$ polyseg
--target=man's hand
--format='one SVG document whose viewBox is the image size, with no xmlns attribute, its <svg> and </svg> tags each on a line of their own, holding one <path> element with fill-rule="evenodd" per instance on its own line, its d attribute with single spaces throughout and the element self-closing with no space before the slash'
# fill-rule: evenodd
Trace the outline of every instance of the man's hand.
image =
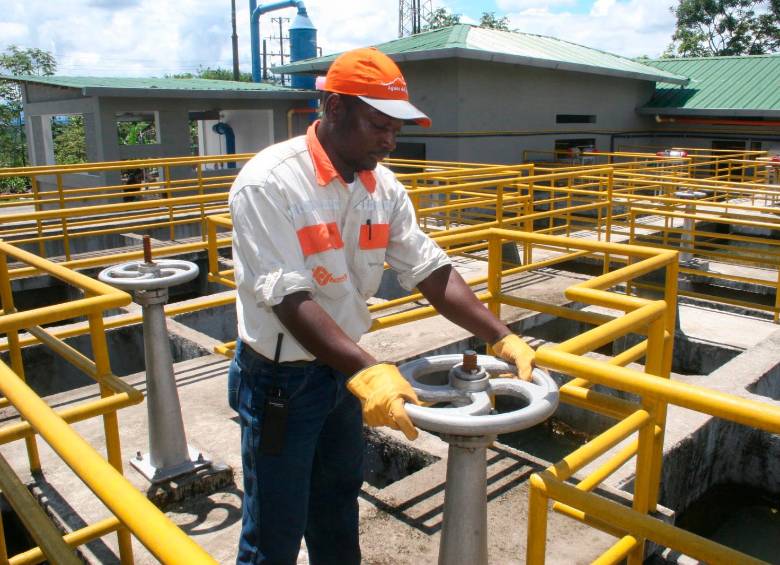
<svg viewBox="0 0 780 565">
<path fill-rule="evenodd" d="M 521 338 L 514 334 L 508 334 L 497 342 L 491 345 L 495 355 L 508 362 L 517 366 L 517 377 L 525 381 L 531 381 L 532 377 L 533 362 L 535 354 L 534 350 Z"/>
<path fill-rule="evenodd" d="M 404 401 L 419 404 L 417 396 L 409 383 L 401 374 L 396 366 L 388 363 L 380 363 L 368 367 L 358 372 L 347 381 L 347 389 L 361 401 L 365 423 L 370 426 L 386 426 L 396 429 L 400 429 L 410 441 L 416 439 L 418 433 L 404 409 Z"/>
</svg>

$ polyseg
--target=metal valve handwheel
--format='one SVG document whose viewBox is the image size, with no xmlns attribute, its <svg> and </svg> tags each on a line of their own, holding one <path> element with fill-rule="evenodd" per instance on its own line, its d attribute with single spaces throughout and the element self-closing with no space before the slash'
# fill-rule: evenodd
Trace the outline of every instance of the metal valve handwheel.
<svg viewBox="0 0 780 565">
<path fill-rule="evenodd" d="M 165 288 L 191 281 L 198 276 L 199 269 L 196 264 L 188 261 L 168 259 L 164 259 L 149 263 L 142 261 L 134 261 L 107 268 L 101 271 L 98 276 L 101 281 L 123 289 L 132 290 L 151 290 Z"/>
<path fill-rule="evenodd" d="M 451 405 L 444 407 L 429 407 L 406 404 L 405 409 L 416 426 L 429 431 L 464 436 L 482 436 L 506 433 L 525 429 L 547 419 L 557 408 L 559 397 L 557 385 L 545 371 L 537 368 L 533 370 L 532 383 L 513 378 L 497 378 L 493 375 L 517 372 L 515 367 L 495 357 L 467 352 L 465 355 L 444 355 L 422 358 L 404 364 L 399 367 L 402 374 L 410 383 L 421 400 L 432 404 L 445 403 Z M 498 414 L 492 414 L 491 396 L 510 396 L 524 399 L 528 404 L 520 409 Z M 448 371 L 449 385 L 433 385 L 419 382 L 423 376 Z"/>
</svg>

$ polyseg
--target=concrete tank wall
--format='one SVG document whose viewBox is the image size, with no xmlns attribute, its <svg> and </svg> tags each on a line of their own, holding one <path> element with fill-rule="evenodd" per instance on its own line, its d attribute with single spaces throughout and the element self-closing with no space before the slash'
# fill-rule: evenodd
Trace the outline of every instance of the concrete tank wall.
<svg viewBox="0 0 780 565">
<path fill-rule="evenodd" d="M 39 396 L 46 396 L 92 384 L 93 380 L 62 359 L 45 346 L 35 345 L 23 349 L 23 360 L 27 383 Z M 145 366 L 142 326 L 139 324 L 107 330 L 106 335 L 113 374 L 124 376 L 143 371 Z M 172 332 L 171 337 L 171 352 L 174 362 L 195 358 L 211 353 L 200 346 Z M 84 335 L 66 339 L 66 343 L 78 350 L 88 357 L 92 359 L 92 347 L 89 335 Z M 9 363 L 6 352 L 2 356 L 4 363 Z"/>
</svg>

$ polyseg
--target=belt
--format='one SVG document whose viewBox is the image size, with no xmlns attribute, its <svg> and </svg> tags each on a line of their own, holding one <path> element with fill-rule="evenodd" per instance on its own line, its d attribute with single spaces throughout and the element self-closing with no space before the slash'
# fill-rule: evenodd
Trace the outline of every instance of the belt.
<svg viewBox="0 0 780 565">
<path fill-rule="evenodd" d="M 305 360 L 298 361 L 291 361 L 279 362 L 278 365 L 284 367 L 303 367 L 308 366 L 314 364 L 321 364 L 316 360 L 307 361 Z M 265 362 L 270 364 L 274 364 L 274 361 L 259 353 L 249 346 L 244 344 L 245 351 Z"/>
<path fill-rule="evenodd" d="M 324 364 L 315 359 L 310 361 L 302 360 L 279 362 L 279 366 L 286 367 L 303 367 L 311 365 L 322 365 Z M 247 344 L 242 342 L 242 349 L 247 353 L 258 358 L 267 363 L 274 364 L 274 361 L 259 353 Z"/>
<path fill-rule="evenodd" d="M 304 367 L 312 365 L 316 365 L 320 364 L 316 360 L 308 361 L 302 360 L 300 361 L 293 361 L 279 362 L 278 365 L 282 367 Z M 256 355 L 262 359 L 262 360 L 273 365 L 274 361 L 260 354 Z"/>
</svg>

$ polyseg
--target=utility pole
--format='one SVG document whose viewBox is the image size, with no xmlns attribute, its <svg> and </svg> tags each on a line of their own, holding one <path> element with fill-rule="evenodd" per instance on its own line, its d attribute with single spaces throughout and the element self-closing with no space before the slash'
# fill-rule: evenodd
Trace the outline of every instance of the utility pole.
<svg viewBox="0 0 780 565">
<path fill-rule="evenodd" d="M 240 77 L 239 70 L 238 47 L 238 40 L 236 22 L 236 13 L 235 0 L 231 0 L 231 10 L 232 32 L 232 37 L 231 35 L 232 43 L 233 65 L 233 81 L 239 81 Z"/>
<path fill-rule="evenodd" d="M 428 23 L 432 14 L 432 0 L 399 0 L 398 38 L 420 33 L 424 25 Z"/>
<path fill-rule="evenodd" d="M 284 66 L 285 60 L 285 54 L 284 43 L 287 38 L 284 35 L 284 24 L 290 22 L 289 18 L 277 17 L 279 18 L 271 17 L 271 23 L 278 23 L 279 29 L 279 38 L 271 36 L 269 39 L 273 40 L 278 39 L 279 45 L 279 64 Z M 285 84 L 286 75 L 278 75 L 280 83 L 283 85 Z M 277 54 L 271 53 L 272 56 Z"/>
</svg>

